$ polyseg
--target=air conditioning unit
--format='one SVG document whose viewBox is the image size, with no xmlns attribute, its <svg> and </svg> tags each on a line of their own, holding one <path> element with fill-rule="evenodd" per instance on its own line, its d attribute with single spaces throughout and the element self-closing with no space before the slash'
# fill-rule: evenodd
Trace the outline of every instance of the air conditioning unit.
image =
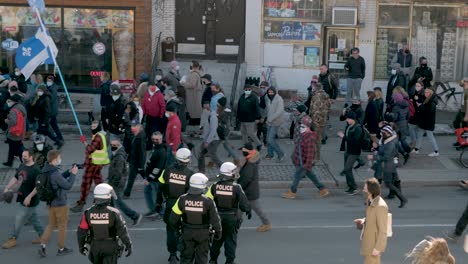
<svg viewBox="0 0 468 264">
<path fill-rule="evenodd" d="M 357 8 L 343 7 L 334 7 L 332 13 L 333 13 L 332 18 L 332 24 L 338 26 L 356 26 L 357 24 Z"/>
</svg>

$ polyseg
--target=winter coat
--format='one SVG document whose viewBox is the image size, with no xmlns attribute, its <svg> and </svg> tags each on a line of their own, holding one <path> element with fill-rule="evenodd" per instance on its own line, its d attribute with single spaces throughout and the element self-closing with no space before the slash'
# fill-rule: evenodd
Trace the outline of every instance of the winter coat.
<svg viewBox="0 0 468 264">
<path fill-rule="evenodd" d="M 149 83 L 147 82 L 144 82 L 140 83 L 137 89 L 136 95 L 137 94 L 139 96 L 140 100 L 143 98 L 148 91 L 149 87 Z"/>
<path fill-rule="evenodd" d="M 178 71 L 170 70 L 165 76 L 165 77 L 168 81 L 168 85 L 172 87 L 173 89 L 177 89 L 178 86 L 180 86 L 180 75 Z"/>
<path fill-rule="evenodd" d="M 213 95 L 211 88 L 211 83 L 210 83 L 208 84 L 207 84 L 204 90 L 202 96 L 201 105 L 203 108 L 203 102 L 211 102 L 211 97 L 212 99 Z"/>
<path fill-rule="evenodd" d="M 45 124 L 49 125 L 51 113 L 51 108 L 50 97 L 49 93 L 45 92 L 42 96 L 37 96 L 33 99 L 32 100 L 30 108 L 28 112 L 30 115 L 28 116 L 29 120 L 33 119 L 31 120 L 37 119 L 39 124 Z"/>
<path fill-rule="evenodd" d="M 229 118 L 230 112 L 226 112 L 225 108 L 223 111 L 218 111 L 218 124 L 217 133 L 220 140 L 226 140 L 229 135 L 230 131 L 229 124 Z"/>
<path fill-rule="evenodd" d="M 239 174 L 240 176 L 236 183 L 240 184 L 246 195 L 249 201 L 254 201 L 260 198 L 259 176 L 259 172 L 260 156 L 259 152 L 255 151 L 255 154 L 251 157 L 247 158 L 245 163 L 240 170 Z"/>
<path fill-rule="evenodd" d="M 142 105 L 143 113 L 148 116 L 161 118 L 165 115 L 166 104 L 164 100 L 164 97 L 162 93 L 158 88 L 155 93 L 151 96 L 149 92 L 145 93 Z"/>
<path fill-rule="evenodd" d="M 168 151 L 168 147 L 164 144 L 159 144 L 161 145 L 154 146 L 149 159 L 146 165 L 145 171 L 145 175 L 144 175 L 146 180 L 152 182 L 157 182 L 159 177 L 160 177 L 165 168 Z"/>
<path fill-rule="evenodd" d="M 48 204 L 52 207 L 60 207 L 64 206 L 68 204 L 67 197 L 68 192 L 73 186 L 76 176 L 68 171 L 61 173 L 58 167 L 48 164 L 46 164 L 42 170 L 42 173 L 45 174 L 50 175 L 50 180 L 52 188 L 55 192 L 56 197 Z"/>
<path fill-rule="evenodd" d="M 328 118 L 328 116 L 331 105 L 330 99 L 327 93 L 319 86 L 312 93 L 310 106 L 305 105 L 309 108 L 309 114 L 312 119 L 312 123 L 314 130 L 318 131 L 323 129 L 326 125 Z"/>
<path fill-rule="evenodd" d="M 359 104 L 352 104 L 347 110 L 345 114 L 342 113 L 339 118 L 341 122 L 342 121 L 345 121 L 347 113 L 351 111 L 355 113 L 356 115 L 357 121 L 360 125 L 361 124 L 364 122 L 364 112 L 361 105 Z"/>
<path fill-rule="evenodd" d="M 202 98 L 203 86 L 201 82 L 201 77 L 199 72 L 192 70 L 188 77 L 186 82 L 184 85 L 186 92 L 186 103 L 187 111 L 192 119 L 199 119 L 201 116 L 202 108 L 199 103 Z"/>
<path fill-rule="evenodd" d="M 107 180 L 108 184 L 112 186 L 116 192 L 122 191 L 124 188 L 127 181 L 128 171 L 127 155 L 123 147 L 120 147 L 116 152 L 112 154 L 108 172 L 108 178 Z"/>
<path fill-rule="evenodd" d="M 379 110 L 377 109 L 377 105 L 375 101 L 373 100 L 369 102 L 368 103 L 365 110 L 365 115 L 363 124 L 366 127 L 370 134 L 379 134 Z"/>
<path fill-rule="evenodd" d="M 169 117 L 165 135 L 166 137 L 166 141 L 167 145 L 171 148 L 173 152 L 176 152 L 179 147 L 181 143 L 181 123 L 179 118 L 176 114 Z"/>
<path fill-rule="evenodd" d="M 238 102 L 237 111 L 237 118 L 241 123 L 243 122 L 250 123 L 260 119 L 261 117 L 258 97 L 253 93 L 246 97 L 243 93 L 240 97 Z"/>
<path fill-rule="evenodd" d="M 316 151 L 315 150 L 317 142 L 317 133 L 313 131 L 309 131 L 301 134 L 298 144 L 295 144 L 295 148 L 292 156 L 292 160 L 293 164 L 297 167 L 301 167 L 308 171 L 311 171 L 315 161 L 315 155 Z"/>
<path fill-rule="evenodd" d="M 47 155 L 49 151 L 53 149 L 53 147 L 49 145 L 45 144 L 44 143 L 44 147 L 42 151 L 39 151 L 34 145 L 32 154 L 34 162 L 34 163 L 39 166 L 40 169 L 44 168 L 44 167 L 47 163 Z"/>
<path fill-rule="evenodd" d="M 125 118 L 124 119 L 125 105 L 124 99 L 122 96 L 117 100 L 112 102 L 112 103 L 108 108 L 109 129 L 109 133 L 118 135 L 123 133 L 123 129 L 125 128 L 124 124 Z"/>
<path fill-rule="evenodd" d="M 131 149 L 129 157 L 129 161 L 130 165 L 137 169 L 144 169 L 144 167 L 146 159 L 146 138 L 145 133 L 142 128 L 142 130 L 132 139 Z"/>
<path fill-rule="evenodd" d="M 348 78 L 353 79 L 364 79 L 365 77 L 365 72 L 366 68 L 365 61 L 360 55 L 356 60 L 353 56 L 349 57 L 344 67 L 348 72 Z"/>
<path fill-rule="evenodd" d="M 382 98 L 374 99 L 374 102 L 376 106 L 376 108 L 378 112 L 378 120 L 379 122 L 384 120 L 384 102 Z"/>
<path fill-rule="evenodd" d="M 403 50 L 404 49 L 400 49 L 398 53 L 396 54 L 396 58 L 394 58 L 394 61 L 399 64 L 400 64 L 401 68 L 407 68 L 411 67 L 412 63 L 413 56 L 411 53 L 405 54 Z"/>
<path fill-rule="evenodd" d="M 386 101 L 384 101 L 388 104 L 391 103 L 392 99 L 392 94 L 395 87 L 399 86 L 405 89 L 406 91 L 406 77 L 405 77 L 403 72 L 399 71 L 396 75 L 392 75 L 389 80 L 387 86 L 386 97 Z"/>
<path fill-rule="evenodd" d="M 411 102 L 413 105 L 415 109 L 415 113 L 414 116 L 409 118 L 409 123 L 414 125 L 418 125 L 417 124 L 421 118 L 424 118 L 421 112 L 422 107 L 422 103 L 423 105 L 425 98 L 424 91 L 423 89 L 419 92 L 415 91 L 415 93 L 411 98 Z M 420 104 L 419 106 L 417 105 Z"/>
<path fill-rule="evenodd" d="M 297 144 L 299 142 L 301 133 L 300 132 L 300 127 L 302 118 L 308 114 L 304 112 L 294 116 L 294 129 L 293 140 L 294 144 Z"/>
<path fill-rule="evenodd" d="M 110 94 L 110 89 L 111 81 L 109 80 L 101 84 L 100 89 L 100 104 L 102 108 L 104 108 L 110 106 L 112 103 L 113 102 L 112 97 Z"/>
<path fill-rule="evenodd" d="M 223 97 L 225 97 L 223 93 L 221 92 L 216 93 L 211 99 L 210 104 L 210 109 L 213 111 L 217 111 L 218 105 L 217 107 L 218 100 L 222 98 Z"/>
<path fill-rule="evenodd" d="M 17 103 L 13 105 L 9 111 L 9 113 L 6 122 L 5 120 L 7 127 L 8 125 L 7 135 L 7 139 L 9 139 L 15 141 L 19 141 L 23 140 L 24 136 L 24 134 L 19 136 L 18 137 L 13 135 L 9 132 L 11 127 L 14 127 L 17 123 L 17 115 L 15 111 L 12 109 L 15 109 L 20 112 L 21 112 L 24 118 L 24 125 L 23 123 L 24 128 L 23 131 L 26 131 L 26 126 L 27 114 L 26 110 L 22 104 L 18 103 Z"/>
<path fill-rule="evenodd" d="M 270 126 L 281 126 L 285 120 L 284 119 L 284 103 L 283 99 L 280 95 L 276 94 L 275 95 L 271 100 L 269 96 L 265 96 L 265 100 L 267 115 L 267 125 Z"/>
<path fill-rule="evenodd" d="M 50 113 L 51 117 L 55 117 L 58 115 L 59 103 L 58 90 L 58 86 L 55 84 L 51 85 L 53 86 L 47 87 L 50 95 L 50 103 L 51 111 Z"/>
<path fill-rule="evenodd" d="M 386 248 L 387 242 L 387 231 L 388 211 L 388 207 L 385 201 L 378 195 L 371 203 L 366 210 L 365 224 L 362 231 L 362 238 L 361 243 L 360 254 L 364 256 L 370 256 L 375 248 L 377 250 L 380 252 L 384 252 Z"/>
<path fill-rule="evenodd" d="M 425 79 L 423 80 L 424 86 L 424 88 L 428 88 L 432 86 L 431 83 L 431 82 L 433 79 L 433 75 L 432 71 L 430 67 L 423 68 L 421 67 L 417 67 L 415 70 L 413 77 L 408 86 L 409 87 L 410 87 L 414 86 L 420 77 L 424 77 Z"/>
<path fill-rule="evenodd" d="M 383 173 L 386 174 L 392 173 L 396 173 L 396 165 L 393 158 L 398 157 L 398 149 L 399 143 L 397 135 L 392 135 L 392 136 L 380 142 L 377 153 L 377 157 L 378 161 L 382 164 L 383 168 Z M 384 177 L 384 179 L 388 178 L 389 177 Z"/>
<path fill-rule="evenodd" d="M 409 136 L 409 129 L 408 125 L 409 113 L 409 100 L 399 95 L 394 95 L 392 100 L 391 111 L 395 125 L 398 131 L 399 132 L 400 132 L 403 137 Z"/>
<path fill-rule="evenodd" d="M 347 126 L 345 130 L 344 136 L 341 143 L 340 151 L 346 151 L 346 153 L 353 155 L 360 155 L 362 146 L 361 142 L 362 136 L 363 131 L 361 125 L 356 122 L 356 124 L 352 126 L 348 125 Z"/>
<path fill-rule="evenodd" d="M 329 98 L 335 100 L 337 97 L 339 93 L 339 86 L 338 79 L 332 74 L 328 71 L 325 75 L 319 74 L 319 81 L 322 85 L 324 91 L 328 94 Z"/>
<path fill-rule="evenodd" d="M 437 100 L 435 96 L 432 96 L 427 103 L 423 103 L 420 108 L 421 114 L 421 118 L 419 118 L 417 123 L 418 127 L 424 130 L 433 131 L 434 131 L 435 127 L 436 117 L 436 112 Z"/>
</svg>

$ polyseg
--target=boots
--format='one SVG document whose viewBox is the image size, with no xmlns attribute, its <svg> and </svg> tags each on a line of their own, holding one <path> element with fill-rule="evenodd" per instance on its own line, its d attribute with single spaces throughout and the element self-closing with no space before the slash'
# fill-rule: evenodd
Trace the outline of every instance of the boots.
<svg viewBox="0 0 468 264">
<path fill-rule="evenodd" d="M 77 201 L 76 205 L 74 207 L 70 208 L 70 211 L 74 213 L 78 213 L 83 211 L 83 208 L 85 203 L 81 202 L 82 201 Z"/>
<path fill-rule="evenodd" d="M 261 226 L 257 227 L 256 231 L 259 232 L 265 232 L 271 229 L 272 225 L 271 227 L 271 224 L 262 224 Z"/>
<path fill-rule="evenodd" d="M 329 195 L 329 191 L 328 188 L 324 188 L 319 191 L 319 195 L 321 198 L 325 197 Z"/>
<path fill-rule="evenodd" d="M 288 191 L 282 194 L 282 197 L 286 199 L 295 199 L 296 197 L 296 193 L 293 192 L 289 189 Z"/>
<path fill-rule="evenodd" d="M 15 237 L 11 237 L 10 239 L 5 242 L 2 246 L 3 249 L 9 249 L 15 247 L 17 243 L 16 244 L 16 239 Z"/>
</svg>

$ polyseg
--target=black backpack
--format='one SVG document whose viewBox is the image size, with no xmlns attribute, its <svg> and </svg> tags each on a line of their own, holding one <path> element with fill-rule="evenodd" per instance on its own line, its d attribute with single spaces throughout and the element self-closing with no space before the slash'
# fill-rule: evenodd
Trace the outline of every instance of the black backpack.
<svg viewBox="0 0 468 264">
<path fill-rule="evenodd" d="M 52 186 L 50 178 L 51 178 L 51 174 L 49 173 L 46 174 L 43 173 L 39 174 L 36 180 L 36 189 L 38 197 L 40 201 L 49 202 L 50 202 L 56 197 L 56 193 Z"/>
<path fill-rule="evenodd" d="M 373 142 L 371 136 L 369 132 L 365 127 L 361 125 L 362 132 L 361 133 L 361 149 L 365 151 L 368 151 L 372 149 L 372 144 Z"/>
</svg>

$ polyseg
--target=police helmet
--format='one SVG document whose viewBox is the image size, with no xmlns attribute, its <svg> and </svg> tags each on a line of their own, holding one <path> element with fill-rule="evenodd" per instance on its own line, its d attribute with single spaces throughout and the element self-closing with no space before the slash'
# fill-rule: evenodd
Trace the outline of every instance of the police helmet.
<svg viewBox="0 0 468 264">
<path fill-rule="evenodd" d="M 206 189 L 207 185 L 208 179 L 203 173 L 196 173 L 192 175 L 189 182 L 191 187 L 199 189 Z"/>
<path fill-rule="evenodd" d="M 222 164 L 220 168 L 220 175 L 218 176 L 224 176 L 229 178 L 236 177 L 238 173 L 237 168 L 237 166 L 231 162 L 226 162 Z"/>
<path fill-rule="evenodd" d="M 96 186 L 94 190 L 94 198 L 97 199 L 102 199 L 107 200 L 112 198 L 114 190 L 113 189 L 109 184 L 105 183 L 101 183 Z"/>
<path fill-rule="evenodd" d="M 176 159 L 181 162 L 186 163 L 190 162 L 191 158 L 191 151 L 189 149 L 185 148 L 180 148 L 182 149 L 178 149 L 175 156 L 176 156 Z"/>
</svg>

